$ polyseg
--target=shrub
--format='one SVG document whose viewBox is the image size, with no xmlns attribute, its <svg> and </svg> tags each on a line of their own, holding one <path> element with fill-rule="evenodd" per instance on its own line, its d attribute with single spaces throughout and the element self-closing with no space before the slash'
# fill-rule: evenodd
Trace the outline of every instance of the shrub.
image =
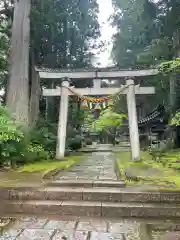
<svg viewBox="0 0 180 240">
<path fill-rule="evenodd" d="M 24 143 L 25 136 L 23 131 L 15 122 L 11 116 L 7 109 L 1 106 L 0 109 L 0 161 L 1 165 L 10 160 L 11 160 L 11 165 L 14 166 L 16 158 L 21 156 L 22 150 L 24 148 L 25 142 Z"/>
<path fill-rule="evenodd" d="M 152 159 L 158 162 L 163 155 L 163 151 L 159 149 L 157 149 L 149 148 L 149 153 L 152 157 Z"/>
<path fill-rule="evenodd" d="M 49 152 L 45 151 L 42 145 L 38 144 L 36 144 L 30 143 L 25 150 L 25 151 L 23 155 L 24 159 L 23 157 L 24 162 L 31 162 L 39 160 L 45 160 L 49 158 Z M 21 162 L 22 164 L 22 161 Z"/>
<path fill-rule="evenodd" d="M 81 148 L 83 139 L 80 135 L 78 135 L 73 138 L 68 139 L 67 144 L 68 148 L 72 150 L 76 150 Z"/>
<path fill-rule="evenodd" d="M 67 127 L 67 138 L 73 138 L 75 136 L 79 135 L 79 134 L 78 130 L 69 125 Z"/>
<path fill-rule="evenodd" d="M 92 141 L 91 138 L 89 138 L 85 139 L 86 146 L 87 145 L 92 145 Z"/>
<path fill-rule="evenodd" d="M 65 156 L 69 156 L 71 154 L 72 150 L 68 149 L 66 149 L 65 152 Z"/>
<path fill-rule="evenodd" d="M 173 149 L 175 144 L 174 145 L 174 140 L 170 138 L 168 138 L 166 142 L 166 150 L 172 150 Z"/>
<path fill-rule="evenodd" d="M 10 163 L 12 168 L 13 167 L 17 164 L 22 164 L 26 162 L 30 162 L 43 159 L 47 159 L 49 156 L 49 152 L 45 150 L 43 144 L 45 141 L 42 143 L 39 143 L 40 139 L 40 134 L 41 130 L 39 132 L 35 130 L 33 135 L 31 131 L 29 133 L 24 129 L 16 124 L 16 123 L 7 109 L 1 106 L 0 109 L 0 162 L 1 166 L 5 165 Z M 46 137 L 47 140 L 47 135 L 42 135 L 41 138 Z M 46 144 L 49 144 L 48 140 Z M 39 140 L 38 138 L 37 136 L 39 136 Z"/>
<path fill-rule="evenodd" d="M 53 124 L 47 121 L 45 121 L 41 120 L 38 124 L 36 128 L 33 130 L 32 130 L 30 134 L 31 138 L 30 139 L 31 143 L 36 144 L 42 145 L 45 151 L 47 151 L 51 154 L 49 155 L 53 155 L 55 154 L 56 144 L 57 127 L 56 124 Z"/>
</svg>

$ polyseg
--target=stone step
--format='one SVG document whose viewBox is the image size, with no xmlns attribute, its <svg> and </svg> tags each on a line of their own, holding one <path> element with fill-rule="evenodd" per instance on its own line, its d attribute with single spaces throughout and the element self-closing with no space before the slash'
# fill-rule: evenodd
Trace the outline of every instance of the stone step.
<svg viewBox="0 0 180 240">
<path fill-rule="evenodd" d="M 92 201 L 113 202 L 123 202 L 127 203 L 127 202 L 131 203 L 135 202 L 144 203 L 175 203 L 180 204 L 180 193 L 166 192 L 155 192 L 148 191 L 144 192 L 136 191 L 131 191 L 125 188 L 112 188 L 94 187 L 90 188 L 84 187 L 86 188 L 76 187 L 56 187 L 34 188 L 30 188 L 18 187 L 20 188 L 5 189 L 7 188 L 0 189 L 0 200 L 59 200 L 63 201 L 65 200 L 70 201 L 68 200 L 79 201 L 89 201 L 94 202 Z"/>
<path fill-rule="evenodd" d="M 98 217 L 109 218 L 132 217 L 140 217 L 147 218 L 151 217 L 162 218 L 180 218 L 180 205 L 166 204 L 155 204 L 125 203 L 117 203 L 105 202 L 107 203 L 84 201 L 23 201 L 25 202 L 19 201 L 1 201 L 0 210 L 0 216 L 13 216 L 17 214 L 22 214 L 40 216 L 46 216 L 50 215 L 57 216 L 65 216 L 88 217 Z"/>
<path fill-rule="evenodd" d="M 57 180 L 47 183 L 47 186 L 51 186 L 68 187 L 82 187 L 86 188 L 95 187 L 110 187 L 121 188 L 125 187 L 125 183 L 124 181 L 110 180 L 87 180 L 69 179 L 63 179 L 61 180 Z"/>
<path fill-rule="evenodd" d="M 124 201 L 123 196 L 124 192 L 120 192 L 120 188 L 80 188 L 60 187 L 46 187 L 48 188 L 31 189 L 25 190 L 20 188 L 18 189 L 13 189 L 9 190 L 5 195 L 5 192 L 1 198 L 1 200 L 51 200 L 58 200 L 65 201 L 63 200 L 84 201 L 106 201 L 119 202 Z"/>
</svg>

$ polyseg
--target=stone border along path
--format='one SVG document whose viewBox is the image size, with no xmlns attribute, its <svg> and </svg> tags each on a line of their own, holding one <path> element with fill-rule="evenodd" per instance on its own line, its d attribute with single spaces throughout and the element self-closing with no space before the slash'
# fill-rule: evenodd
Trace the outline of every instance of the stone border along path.
<svg viewBox="0 0 180 240">
<path fill-rule="evenodd" d="M 117 177 L 115 171 L 115 164 L 114 153 L 110 152 L 93 152 L 89 157 L 88 155 L 87 160 L 85 160 L 78 165 L 74 166 L 70 171 L 62 173 L 59 173 L 55 178 L 56 180 L 61 179 L 77 179 L 96 180 L 117 180 Z M 99 148 L 101 149 L 101 145 Z"/>
<path fill-rule="evenodd" d="M 80 221 L 70 220 L 71 221 L 63 220 L 50 220 L 45 218 L 27 217 L 20 217 L 13 225 L 0 233 L 0 240 L 66 240 L 161 240 L 180 239 L 180 224 L 177 225 L 169 223 L 161 222 L 158 223 L 151 221 L 147 222 L 127 220 L 112 221 L 114 220 L 82 219 Z M 157 223 L 159 224 L 160 231 L 156 228 Z"/>
</svg>

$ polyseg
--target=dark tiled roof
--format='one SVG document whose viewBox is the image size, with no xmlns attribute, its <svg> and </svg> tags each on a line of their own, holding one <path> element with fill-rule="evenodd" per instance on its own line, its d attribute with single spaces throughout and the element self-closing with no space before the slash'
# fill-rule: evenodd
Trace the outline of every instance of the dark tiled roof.
<svg viewBox="0 0 180 240">
<path fill-rule="evenodd" d="M 144 118 L 138 121 L 138 125 L 146 124 L 153 120 L 157 119 L 157 118 L 159 119 L 162 113 L 163 112 L 165 111 L 164 106 L 160 105 L 158 107 L 153 110 L 151 114 L 150 114 Z"/>
</svg>

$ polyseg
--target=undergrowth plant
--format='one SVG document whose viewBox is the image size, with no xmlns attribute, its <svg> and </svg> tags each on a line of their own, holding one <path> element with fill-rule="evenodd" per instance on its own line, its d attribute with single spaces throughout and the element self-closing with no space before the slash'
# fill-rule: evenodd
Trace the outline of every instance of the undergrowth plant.
<svg viewBox="0 0 180 240">
<path fill-rule="evenodd" d="M 15 167 L 16 164 L 20 164 L 24 163 L 28 161 L 32 161 L 36 160 L 40 158 L 47 158 L 47 155 L 42 144 L 36 143 L 32 141 L 31 140 L 28 135 L 30 133 L 21 127 L 16 123 L 8 109 L 2 106 L 0 106 L 0 165 L 2 166 L 11 164 L 11 167 Z"/>
</svg>

